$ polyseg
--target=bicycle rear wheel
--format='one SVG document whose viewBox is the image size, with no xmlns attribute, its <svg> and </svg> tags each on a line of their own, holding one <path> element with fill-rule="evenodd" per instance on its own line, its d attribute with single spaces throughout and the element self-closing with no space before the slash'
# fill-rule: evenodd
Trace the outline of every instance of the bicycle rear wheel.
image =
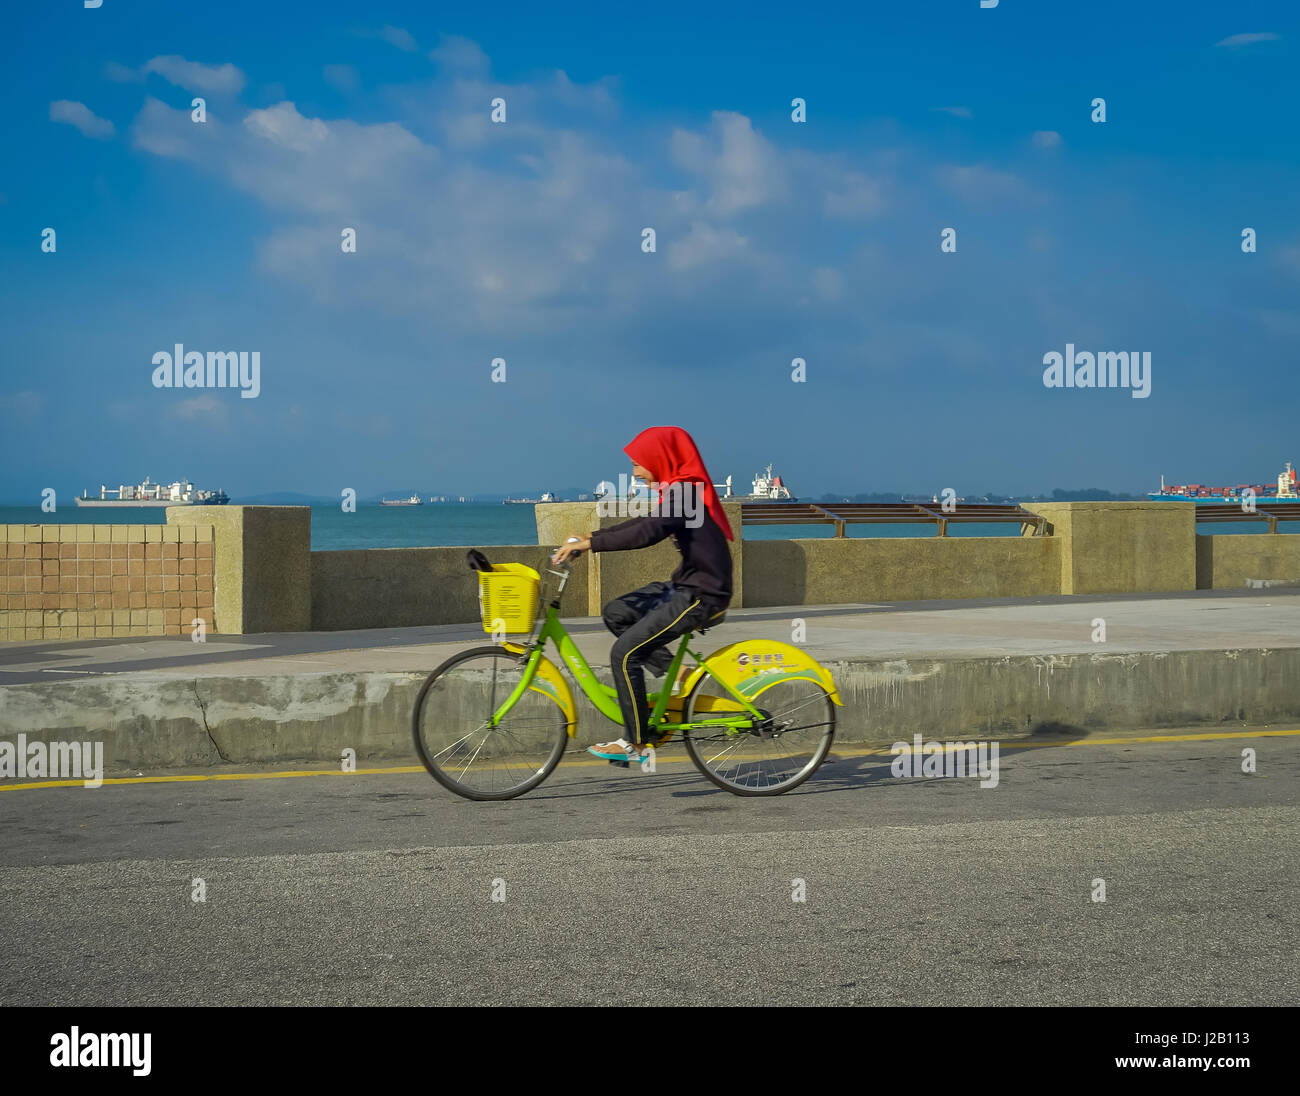
<svg viewBox="0 0 1300 1096">
<path fill-rule="evenodd" d="M 471 800 L 503 800 L 516 797 L 536 787 L 552 772 L 562 756 L 568 739 L 564 712 L 554 700 L 533 689 L 526 690 L 494 727 L 490 720 L 519 684 L 526 668 L 518 656 L 499 647 L 479 647 L 457 654 L 433 671 L 419 693 L 412 722 L 416 748 L 424 766 L 444 788 Z"/>
<path fill-rule="evenodd" d="M 765 716 L 763 723 L 749 730 L 700 727 L 686 729 L 682 736 L 691 759 L 712 783 L 739 796 L 770 796 L 789 791 L 806 781 L 824 760 L 834 739 L 835 707 L 828 692 L 817 682 L 800 678 L 778 681 L 750 700 Z M 709 710 L 709 698 L 732 699 L 717 680 L 706 674 L 695 683 L 683 706 L 683 723 L 718 714 Z"/>
</svg>

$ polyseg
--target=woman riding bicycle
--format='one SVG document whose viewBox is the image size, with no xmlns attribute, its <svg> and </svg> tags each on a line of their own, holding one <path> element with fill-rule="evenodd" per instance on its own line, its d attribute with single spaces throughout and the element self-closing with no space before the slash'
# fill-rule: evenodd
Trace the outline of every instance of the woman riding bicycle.
<svg viewBox="0 0 1300 1096">
<path fill-rule="evenodd" d="M 585 535 L 571 535 L 552 557 L 557 564 L 588 548 L 595 553 L 645 548 L 672 536 L 683 560 L 667 582 L 655 582 L 610 601 L 603 609 L 604 623 L 618 638 L 611 651 L 611 668 L 625 727 L 625 738 L 589 747 L 590 752 L 613 761 L 639 761 L 655 743 L 648 727 L 650 710 L 645 689 L 644 668 L 659 676 L 665 674 L 673 658 L 665 645 L 681 635 L 721 622 L 732 595 L 732 559 L 727 542 L 735 538 L 692 436 L 679 427 L 650 427 L 623 448 L 632 461 L 632 473 L 656 492 L 657 515 L 637 518 Z"/>
</svg>

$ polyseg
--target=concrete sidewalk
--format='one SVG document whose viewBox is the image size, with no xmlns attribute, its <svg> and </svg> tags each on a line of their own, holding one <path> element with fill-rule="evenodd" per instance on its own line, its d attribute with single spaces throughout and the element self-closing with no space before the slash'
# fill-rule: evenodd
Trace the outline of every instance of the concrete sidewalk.
<svg viewBox="0 0 1300 1096">
<path fill-rule="evenodd" d="M 731 610 L 724 624 L 696 640 L 703 652 L 743 639 L 760 638 L 791 642 L 795 620 L 805 622 L 804 648 L 819 660 L 985 657 L 1300 647 L 1300 592 L 1253 590 L 1225 594 L 1222 590 L 1170 595 L 945 601 Z M 477 624 L 330 632 L 224 636 L 212 634 L 199 645 L 184 637 L 123 638 L 87 641 L 35 641 L 0 645 L 0 686 L 147 671 L 196 677 L 294 674 L 339 671 L 429 671 L 456 651 L 490 642 Z M 598 618 L 570 618 L 564 624 L 592 665 L 604 665 L 613 639 Z M 1106 622 L 1104 642 L 1092 639 L 1098 617 Z"/>
<path fill-rule="evenodd" d="M 843 700 L 836 737 L 845 742 L 889 742 L 918 733 L 931 737 L 1018 737 L 1051 728 L 1079 734 L 1106 728 L 1268 723 L 1300 718 L 1300 592 L 1252 590 L 1140 597 L 1078 597 L 751 609 L 738 610 L 697 642 L 703 652 L 750 637 L 791 641 L 796 621 L 804 621 L 806 649 L 832 671 Z M 410 723 L 416 694 L 427 673 L 454 652 L 489 642 L 480 627 L 465 625 L 356 632 L 210 637 L 206 644 L 167 638 L 0 645 L 0 733 L 52 738 L 104 734 L 111 766 L 137 768 L 237 762 L 338 759 L 341 749 L 354 748 L 360 760 L 411 756 Z M 568 620 L 569 631 L 599 674 L 612 641 L 599 620 Z M 579 742 L 597 741 L 611 730 L 577 691 L 580 716 Z M 1097 620 L 1104 621 L 1105 640 L 1093 641 Z"/>
</svg>

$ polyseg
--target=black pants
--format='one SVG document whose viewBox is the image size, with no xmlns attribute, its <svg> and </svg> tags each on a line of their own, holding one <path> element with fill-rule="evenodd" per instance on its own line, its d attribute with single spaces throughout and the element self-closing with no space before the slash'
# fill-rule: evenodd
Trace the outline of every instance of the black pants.
<svg viewBox="0 0 1300 1096">
<path fill-rule="evenodd" d="M 666 674 L 674 654 L 666 647 L 671 641 L 691 631 L 716 623 L 725 612 L 726 604 L 702 597 L 694 591 L 665 582 L 656 582 L 611 601 L 603 609 L 603 621 L 618 638 L 611 651 L 611 667 L 629 743 L 639 744 L 644 740 L 650 713 L 643 670 L 648 667 L 657 677 Z"/>
</svg>

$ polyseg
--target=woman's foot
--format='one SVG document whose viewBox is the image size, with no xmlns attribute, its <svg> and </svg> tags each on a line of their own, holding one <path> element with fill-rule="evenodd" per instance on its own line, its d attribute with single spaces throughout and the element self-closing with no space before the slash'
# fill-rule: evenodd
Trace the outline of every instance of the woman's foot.
<svg viewBox="0 0 1300 1096">
<path fill-rule="evenodd" d="M 610 742 L 596 744 L 588 747 L 588 751 L 594 755 L 611 761 L 626 762 L 640 762 L 645 755 L 645 751 L 621 738 Z"/>
</svg>

